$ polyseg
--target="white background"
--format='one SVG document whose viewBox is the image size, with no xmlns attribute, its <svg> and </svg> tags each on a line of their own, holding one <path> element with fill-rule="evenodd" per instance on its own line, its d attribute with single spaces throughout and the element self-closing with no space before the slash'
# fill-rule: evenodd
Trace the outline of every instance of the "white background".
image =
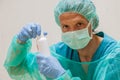
<svg viewBox="0 0 120 80">
<path fill-rule="evenodd" d="M 55 5 L 58 0 L 0 0 L 0 80 L 11 80 L 8 75 L 4 67 L 3 66 L 7 52 L 7 50 L 10 44 L 12 37 L 19 32 L 23 25 L 30 22 L 36 22 L 40 24 L 44 30 L 48 32 L 48 37 L 49 45 L 50 45 L 59 41 L 60 39 L 60 30 L 56 23 L 55 23 L 53 14 L 53 10 Z M 99 16 L 100 20 L 100 24 L 98 29 L 103 31 L 111 36 L 117 40 L 120 40 L 120 35 L 119 37 L 120 31 L 120 19 L 120 4 L 119 6 L 120 0 L 93 0 L 95 5 L 96 5 L 97 12 Z M 34 51 L 36 51 L 35 40 L 33 40 L 33 44 L 32 49 Z"/>
</svg>

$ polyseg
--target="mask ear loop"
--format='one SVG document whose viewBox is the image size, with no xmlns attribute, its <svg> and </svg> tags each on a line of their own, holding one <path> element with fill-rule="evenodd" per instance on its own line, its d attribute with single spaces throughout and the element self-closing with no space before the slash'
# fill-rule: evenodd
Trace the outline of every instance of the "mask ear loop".
<svg viewBox="0 0 120 80">
<path fill-rule="evenodd" d="M 92 19 L 90 19 L 89 24 L 88 22 L 87 28 L 91 26 L 91 31 L 90 29 L 91 32 L 89 36 L 90 36 L 92 40 L 93 35 L 92 34 L 92 27 L 91 22 L 92 24 Z M 88 29 L 88 31 L 89 31 L 89 30 Z"/>
</svg>

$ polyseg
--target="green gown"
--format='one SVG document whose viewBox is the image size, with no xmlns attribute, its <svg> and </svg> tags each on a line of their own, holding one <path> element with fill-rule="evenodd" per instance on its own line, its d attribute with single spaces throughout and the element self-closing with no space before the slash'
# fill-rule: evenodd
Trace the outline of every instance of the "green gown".
<svg viewBox="0 0 120 80">
<path fill-rule="evenodd" d="M 50 48 L 51 55 L 55 56 L 59 61 L 63 67 L 66 71 L 66 73 L 54 80 L 120 80 L 120 42 L 118 42 L 108 36 L 102 32 L 98 33 L 100 34 L 96 34 L 104 38 L 97 50 L 93 56 L 91 62 L 81 62 L 79 59 L 77 51 L 75 50 L 70 49 L 69 47 L 62 42 L 52 45 Z M 36 55 L 39 53 L 34 53 L 30 51 L 32 45 L 30 40 L 27 41 L 26 44 L 18 44 L 16 41 L 16 35 L 13 39 L 8 51 L 6 59 L 4 65 L 10 76 L 13 80 L 52 80 L 48 78 L 47 78 L 39 72 L 37 63 L 36 59 Z"/>
</svg>

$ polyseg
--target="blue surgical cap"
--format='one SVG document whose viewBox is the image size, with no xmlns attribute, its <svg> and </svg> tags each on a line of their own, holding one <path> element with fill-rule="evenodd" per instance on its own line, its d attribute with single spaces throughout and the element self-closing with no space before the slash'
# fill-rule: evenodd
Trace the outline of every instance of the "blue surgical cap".
<svg viewBox="0 0 120 80">
<path fill-rule="evenodd" d="M 68 12 L 74 12 L 80 14 L 86 18 L 87 20 L 91 22 L 92 26 L 92 28 L 93 30 L 97 28 L 99 21 L 99 19 L 96 13 L 96 9 L 94 5 L 91 1 L 92 0 L 60 0 L 56 6 L 54 10 L 54 14 L 56 23 L 60 26 L 59 16 L 63 13 Z"/>
</svg>

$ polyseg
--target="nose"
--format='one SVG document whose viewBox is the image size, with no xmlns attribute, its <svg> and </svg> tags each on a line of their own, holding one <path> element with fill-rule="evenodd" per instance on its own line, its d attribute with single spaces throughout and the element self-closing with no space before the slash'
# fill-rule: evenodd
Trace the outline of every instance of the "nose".
<svg viewBox="0 0 120 80">
<path fill-rule="evenodd" d="M 79 29 L 75 27 L 74 27 L 72 27 L 68 30 L 71 31 L 75 31 Z"/>
</svg>

